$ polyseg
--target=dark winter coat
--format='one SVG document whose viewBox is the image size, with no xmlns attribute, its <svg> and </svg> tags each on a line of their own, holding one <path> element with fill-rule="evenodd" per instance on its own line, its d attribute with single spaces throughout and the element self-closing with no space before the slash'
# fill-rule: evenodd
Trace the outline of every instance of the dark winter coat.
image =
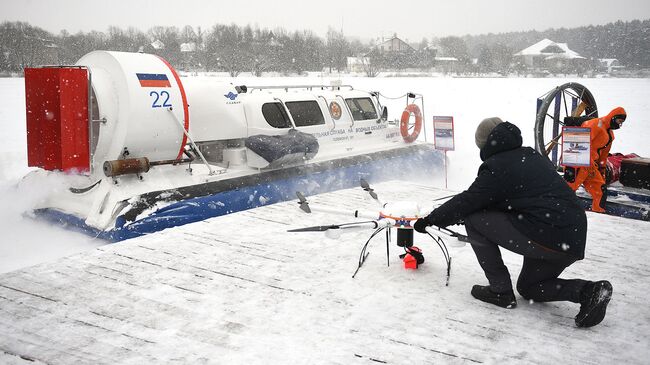
<svg viewBox="0 0 650 365">
<path fill-rule="evenodd" d="M 521 131 L 513 124 L 505 122 L 498 125 L 493 129 L 480 153 L 483 163 L 479 168 L 477 178 L 467 190 L 460 193 L 438 208 L 425 218 L 429 224 L 443 227 L 462 222 L 464 218 L 480 210 L 494 210 L 508 213 L 513 226 L 536 243 L 555 251 L 565 252 L 578 259 L 584 258 L 587 224 L 585 212 L 574 193 L 556 171 L 550 161 L 529 147 L 522 147 Z"/>
</svg>

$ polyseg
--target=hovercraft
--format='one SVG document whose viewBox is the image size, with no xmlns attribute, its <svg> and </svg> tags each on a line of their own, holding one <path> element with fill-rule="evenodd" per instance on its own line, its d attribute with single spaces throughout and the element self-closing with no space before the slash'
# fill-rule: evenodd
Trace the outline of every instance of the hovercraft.
<svg viewBox="0 0 650 365">
<path fill-rule="evenodd" d="M 181 77 L 166 60 L 151 54 L 97 51 L 84 55 L 74 66 L 51 66 L 25 69 L 28 144 L 28 165 L 38 168 L 27 175 L 21 183 L 48 189 L 47 197 L 33 210 L 35 215 L 107 240 L 118 241 L 176 226 L 294 198 L 296 191 L 314 194 L 356 186 L 361 178 L 376 182 L 412 174 L 431 179 L 442 166 L 443 156 L 432 144 L 416 141 L 423 121 L 414 94 L 407 94 L 407 109 L 400 120 L 389 120 L 387 109 L 381 105 L 378 93 L 356 90 L 350 86 L 236 86 L 213 77 Z"/>
</svg>

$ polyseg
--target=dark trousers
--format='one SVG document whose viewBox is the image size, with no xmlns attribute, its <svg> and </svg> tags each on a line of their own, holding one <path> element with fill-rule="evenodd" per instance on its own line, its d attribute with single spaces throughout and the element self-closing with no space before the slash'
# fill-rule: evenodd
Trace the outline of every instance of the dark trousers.
<svg viewBox="0 0 650 365">
<path fill-rule="evenodd" d="M 523 256 L 523 265 L 517 281 L 517 291 L 526 299 L 540 302 L 561 301 L 580 302 L 580 291 L 587 281 L 578 279 L 567 280 L 558 278 L 564 269 L 577 260 L 563 253 L 551 250 L 531 241 L 512 225 L 506 213 L 495 211 L 481 211 L 468 216 L 465 220 L 465 225 L 472 247 L 493 291 L 498 292 L 506 292 L 512 290 L 511 278 L 507 268 L 503 262 L 499 246 Z"/>
</svg>

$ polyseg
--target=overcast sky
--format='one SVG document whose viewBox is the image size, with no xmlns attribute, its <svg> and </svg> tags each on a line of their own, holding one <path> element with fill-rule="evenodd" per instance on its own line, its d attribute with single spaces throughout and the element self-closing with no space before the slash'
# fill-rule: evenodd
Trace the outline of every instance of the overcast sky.
<svg viewBox="0 0 650 365">
<path fill-rule="evenodd" d="M 309 29 L 323 37 L 330 26 L 352 37 L 356 36 L 365 39 L 390 36 L 395 33 L 401 38 L 414 42 L 426 38 L 456 35 L 493 33 L 604 24 L 618 20 L 650 19 L 650 0 L 442 0 L 419 0 L 405 1 L 383 0 L 334 0 L 318 1 L 296 0 L 232 0 L 228 1 L 186 0 L 0 0 L 0 21 L 24 21 L 57 34 L 62 28 L 71 33 L 94 30 L 105 31 L 111 25 L 126 28 L 132 26 L 145 31 L 156 25 L 184 27 L 184 25 L 199 26 L 206 30 L 216 23 L 259 26 L 272 29 L 280 26 L 290 31 Z"/>
</svg>

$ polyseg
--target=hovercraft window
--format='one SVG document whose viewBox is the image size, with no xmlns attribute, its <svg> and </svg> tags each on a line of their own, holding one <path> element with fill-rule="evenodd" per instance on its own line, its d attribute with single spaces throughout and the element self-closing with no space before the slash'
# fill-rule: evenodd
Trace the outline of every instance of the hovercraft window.
<svg viewBox="0 0 650 365">
<path fill-rule="evenodd" d="M 301 127 L 325 124 L 323 113 L 317 101 L 297 101 L 295 102 L 286 102 L 286 105 L 295 123 L 296 127 Z"/>
<path fill-rule="evenodd" d="M 288 116 L 281 103 L 275 102 L 273 103 L 266 103 L 262 105 L 262 113 L 264 117 L 268 124 L 275 128 L 288 128 L 292 127 Z"/>
<path fill-rule="evenodd" d="M 373 103 L 370 98 L 352 98 L 350 99 L 346 99 L 346 102 L 352 114 L 354 120 L 357 121 L 361 120 L 378 119 L 377 113 Z"/>
</svg>

